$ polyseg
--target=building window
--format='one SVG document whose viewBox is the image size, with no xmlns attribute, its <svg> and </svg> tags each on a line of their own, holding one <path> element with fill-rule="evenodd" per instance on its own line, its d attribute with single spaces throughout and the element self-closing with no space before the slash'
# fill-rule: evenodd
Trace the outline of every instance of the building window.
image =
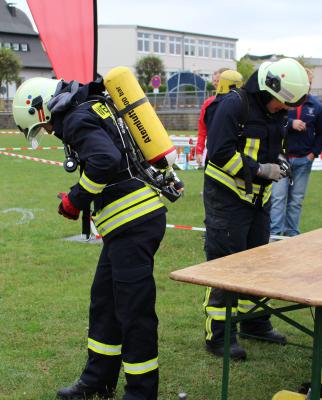
<svg viewBox="0 0 322 400">
<path fill-rule="evenodd" d="M 224 54 L 224 43 L 220 42 L 212 42 L 211 53 L 211 57 L 214 58 L 226 58 Z M 226 44 L 225 45 L 226 47 Z"/>
<path fill-rule="evenodd" d="M 20 46 L 21 51 L 26 52 L 29 50 L 28 44 L 24 43 L 21 43 Z"/>
<path fill-rule="evenodd" d="M 3 47 L 7 49 L 11 49 L 11 43 L 9 42 L 5 42 L 3 45 Z"/>
<path fill-rule="evenodd" d="M 166 52 L 166 36 L 164 35 L 154 34 L 153 37 L 153 51 L 154 53 L 165 54 Z"/>
<path fill-rule="evenodd" d="M 229 50 L 229 57 L 230 59 L 234 59 L 236 58 L 235 55 L 235 46 L 234 44 L 230 44 L 229 47 L 230 47 Z"/>
<path fill-rule="evenodd" d="M 191 56 L 195 56 L 195 40 L 193 39 L 186 38 L 184 42 L 185 43 L 184 48 L 185 55 Z"/>
<path fill-rule="evenodd" d="M 17 51 L 19 51 L 19 43 L 12 43 L 12 50 Z"/>
<path fill-rule="evenodd" d="M 210 41 L 204 40 L 199 40 L 198 43 L 198 53 L 199 57 L 209 57 L 209 55 Z"/>
<path fill-rule="evenodd" d="M 217 43 L 217 58 L 221 58 L 220 59 L 224 58 L 223 49 L 223 43 Z"/>
<path fill-rule="evenodd" d="M 146 33 L 138 32 L 137 37 L 137 41 L 138 51 L 143 52 L 149 52 L 150 50 L 150 34 Z"/>
<path fill-rule="evenodd" d="M 181 48 L 182 44 L 182 39 L 179 37 L 170 36 L 169 41 L 169 53 L 173 55 L 181 55 L 182 52 Z"/>
</svg>

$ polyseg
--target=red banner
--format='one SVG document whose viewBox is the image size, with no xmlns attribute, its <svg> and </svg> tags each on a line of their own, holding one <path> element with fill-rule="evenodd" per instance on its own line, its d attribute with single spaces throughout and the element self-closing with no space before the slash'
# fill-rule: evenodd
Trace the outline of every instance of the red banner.
<svg viewBox="0 0 322 400">
<path fill-rule="evenodd" d="M 62 78 L 67 81 L 76 80 L 82 83 L 87 83 L 95 78 L 96 74 L 97 25 L 96 20 L 96 0 L 27 0 L 28 5 L 32 14 L 44 47 L 51 63 L 57 79 Z"/>
</svg>

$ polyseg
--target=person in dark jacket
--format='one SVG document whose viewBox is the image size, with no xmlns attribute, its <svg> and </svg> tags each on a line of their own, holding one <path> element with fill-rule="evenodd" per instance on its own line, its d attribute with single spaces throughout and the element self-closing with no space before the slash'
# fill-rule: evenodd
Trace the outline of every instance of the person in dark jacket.
<svg viewBox="0 0 322 400">
<path fill-rule="evenodd" d="M 41 129 L 52 132 L 76 153 L 80 161 L 81 177 L 68 193 L 63 194 L 58 213 L 69 219 L 77 220 L 80 212 L 94 202 L 94 221 L 104 243 L 91 290 L 88 339 L 88 359 L 79 380 L 71 386 L 59 390 L 57 394 L 60 399 L 112 398 L 116 387 L 122 363 L 126 378 L 124 400 L 156 400 L 158 389 L 158 357 L 157 334 L 158 319 L 155 311 L 156 289 L 153 276 L 154 256 L 164 235 L 166 223 L 165 217 L 166 209 L 155 190 L 134 175 L 132 166 L 127 158 L 125 149 L 111 110 L 101 99 L 105 88 L 101 79 L 84 86 L 74 81 L 70 83 L 42 78 L 33 78 L 23 83 L 18 89 L 13 104 L 14 117 L 18 126 L 36 147 Z"/>
<path fill-rule="evenodd" d="M 302 205 L 305 195 L 314 159 L 320 155 L 322 148 L 322 105 L 318 99 L 309 93 L 304 104 L 288 112 L 288 122 L 287 135 L 285 141 L 287 159 L 291 166 L 292 172 L 292 180 L 285 179 L 278 182 L 273 182 L 272 195 L 271 220 L 271 235 L 277 235 L 294 236 L 300 234 L 299 225 Z M 313 76 L 311 71 L 307 69 L 308 77 L 311 85 Z"/>
<path fill-rule="evenodd" d="M 205 172 L 204 196 L 206 235 L 206 255 L 208 261 L 268 243 L 270 232 L 270 206 L 271 182 L 281 180 L 286 174 L 277 161 L 282 150 L 282 143 L 286 121 L 286 110 L 303 103 L 309 88 L 309 84 L 305 70 L 298 62 L 292 59 L 283 59 L 279 61 L 263 63 L 240 91 L 230 93 L 217 99 L 213 105 L 217 109 L 212 112 L 207 124 L 208 137 L 207 146 L 209 161 Z M 217 356 L 223 356 L 224 348 L 224 333 L 226 313 L 224 290 L 207 288 L 204 304 L 206 318 L 205 331 L 207 349 Z M 286 340 L 284 336 L 272 329 L 269 315 L 241 322 L 241 335 L 255 335 L 262 340 L 284 344 Z M 247 354 L 237 341 L 237 326 L 232 324 L 230 355 L 233 360 L 244 360 Z M 238 312 L 245 313 L 252 309 L 255 305 L 250 298 L 241 295 L 235 297 L 232 310 L 233 316 Z"/>
</svg>

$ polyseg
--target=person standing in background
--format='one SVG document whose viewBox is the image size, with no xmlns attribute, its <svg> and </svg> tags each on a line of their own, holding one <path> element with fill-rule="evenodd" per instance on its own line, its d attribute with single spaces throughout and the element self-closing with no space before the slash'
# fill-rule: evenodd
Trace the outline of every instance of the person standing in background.
<svg viewBox="0 0 322 400">
<path fill-rule="evenodd" d="M 203 155 L 204 155 L 207 132 L 206 124 L 204 120 L 205 115 L 207 107 L 213 102 L 215 98 L 215 94 L 206 99 L 201 108 L 200 114 L 198 122 L 198 133 L 196 149 L 196 160 L 199 167 L 201 167 L 203 163 Z M 227 68 L 220 68 L 213 73 L 212 82 L 214 89 L 214 94 L 216 92 L 217 88 L 220 78 L 221 73 L 229 69 Z"/>
<path fill-rule="evenodd" d="M 320 155 L 322 147 L 322 105 L 318 99 L 309 93 L 304 103 L 298 107 L 288 111 L 288 123 L 285 144 L 287 160 L 291 166 L 292 172 L 292 181 L 285 179 L 273 183 L 272 194 L 271 221 L 271 234 L 276 235 L 295 236 L 300 233 L 299 226 L 302 204 L 305 196 L 314 158 Z M 311 87 L 313 76 L 312 71 L 306 69 Z"/>
</svg>

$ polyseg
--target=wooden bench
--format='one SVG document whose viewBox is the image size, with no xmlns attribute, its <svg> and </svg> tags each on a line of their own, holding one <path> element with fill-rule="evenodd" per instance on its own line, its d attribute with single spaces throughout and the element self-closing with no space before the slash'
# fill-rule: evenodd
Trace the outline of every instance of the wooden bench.
<svg viewBox="0 0 322 400">
<path fill-rule="evenodd" d="M 248 314 L 249 319 L 264 313 L 273 314 L 313 337 L 313 346 L 311 400 L 320 400 L 322 349 L 322 228 L 286 240 L 273 242 L 266 245 L 179 270 L 172 272 L 169 277 L 177 281 L 224 289 L 227 293 L 227 308 L 225 330 L 225 347 L 223 365 L 222 390 L 222 400 L 228 399 L 230 330 L 231 326 L 231 301 L 234 293 L 238 293 L 288 301 L 296 304 L 273 309 L 264 302 L 259 301 L 255 303 L 264 310 Z M 308 307 L 315 307 L 314 332 L 285 315 L 285 312 Z"/>
</svg>

